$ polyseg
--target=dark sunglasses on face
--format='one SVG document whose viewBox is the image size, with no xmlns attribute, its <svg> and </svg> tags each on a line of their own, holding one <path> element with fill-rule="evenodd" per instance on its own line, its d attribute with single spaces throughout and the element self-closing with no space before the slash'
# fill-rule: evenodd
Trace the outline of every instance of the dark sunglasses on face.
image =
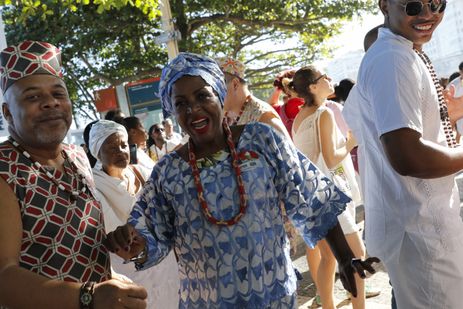
<svg viewBox="0 0 463 309">
<path fill-rule="evenodd" d="M 319 80 L 323 78 L 327 78 L 327 74 L 322 74 L 322 75 L 312 81 L 312 84 L 316 84 Z"/>
<path fill-rule="evenodd" d="M 446 6 L 447 0 L 429 0 L 428 3 L 424 4 L 422 1 L 410 1 L 400 5 L 404 7 L 405 13 L 409 16 L 417 16 L 422 13 L 423 9 L 424 11 L 424 5 L 428 5 L 430 9 L 433 14 L 437 13 L 441 13 L 445 10 Z"/>
<path fill-rule="evenodd" d="M 163 128 L 155 128 L 154 131 L 158 133 L 163 132 L 166 130 Z"/>
</svg>

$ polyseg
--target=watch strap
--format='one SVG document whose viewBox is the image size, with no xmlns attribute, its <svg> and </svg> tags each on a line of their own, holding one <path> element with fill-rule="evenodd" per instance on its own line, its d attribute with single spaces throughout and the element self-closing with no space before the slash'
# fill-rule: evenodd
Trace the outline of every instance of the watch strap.
<svg viewBox="0 0 463 309">
<path fill-rule="evenodd" d="M 93 300 L 94 288 L 95 282 L 91 281 L 86 281 L 88 282 L 83 283 L 80 289 L 79 299 L 79 303 L 80 309 L 93 309 Z"/>
</svg>

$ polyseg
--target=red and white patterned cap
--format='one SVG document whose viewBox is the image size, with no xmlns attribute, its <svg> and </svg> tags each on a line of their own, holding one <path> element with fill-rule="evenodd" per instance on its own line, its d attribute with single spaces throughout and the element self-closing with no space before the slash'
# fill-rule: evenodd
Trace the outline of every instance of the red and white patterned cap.
<svg viewBox="0 0 463 309">
<path fill-rule="evenodd" d="M 223 73 L 227 73 L 235 76 L 243 80 L 245 80 L 245 67 L 243 63 L 230 57 L 223 57 L 221 58 L 217 58 L 216 60 Z"/>
<path fill-rule="evenodd" d="M 4 49 L 0 55 L 0 86 L 4 94 L 13 83 L 22 78 L 35 74 L 47 74 L 62 78 L 63 76 L 61 69 L 61 53 L 59 49 L 53 45 L 45 42 L 31 41 L 25 41 L 15 46 L 10 46 Z"/>
</svg>

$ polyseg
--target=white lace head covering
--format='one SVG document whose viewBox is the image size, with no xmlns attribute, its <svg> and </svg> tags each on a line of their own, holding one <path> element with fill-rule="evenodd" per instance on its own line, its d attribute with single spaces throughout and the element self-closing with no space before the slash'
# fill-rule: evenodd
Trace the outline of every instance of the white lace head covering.
<svg viewBox="0 0 463 309">
<path fill-rule="evenodd" d="M 120 124 L 113 121 L 105 120 L 101 120 L 95 123 L 94 123 L 90 131 L 89 144 L 89 149 L 91 154 L 96 158 L 98 158 L 99 152 L 103 144 L 108 137 L 115 133 L 121 133 L 128 140 L 128 136 L 127 131 L 124 126 Z"/>
</svg>

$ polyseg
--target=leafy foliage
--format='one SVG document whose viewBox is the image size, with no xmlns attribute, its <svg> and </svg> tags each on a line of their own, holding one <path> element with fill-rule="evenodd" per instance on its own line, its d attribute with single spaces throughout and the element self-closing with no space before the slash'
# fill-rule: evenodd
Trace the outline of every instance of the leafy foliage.
<svg viewBox="0 0 463 309">
<path fill-rule="evenodd" d="M 21 8 L 21 14 L 19 17 L 19 21 L 26 21 L 28 17 L 37 15 L 44 19 L 53 14 L 53 10 L 50 6 L 60 5 L 75 13 L 81 5 L 87 5 L 92 4 L 96 6 L 96 10 L 98 13 L 102 13 L 107 10 L 124 8 L 128 6 L 136 7 L 139 9 L 151 19 L 157 18 L 160 14 L 158 7 L 158 1 L 156 0 L 93 0 L 94 1 L 86 0 L 54 0 L 49 3 L 44 3 L 47 1 L 33 0 L 0 0 L 0 6 L 9 5 L 14 5 Z"/>
<path fill-rule="evenodd" d="M 165 48 L 155 43 L 155 38 L 162 33 L 157 1 L 105 0 L 42 0 L 0 1 L 0 5 L 5 2 L 15 4 L 4 9 L 3 16 L 5 22 L 8 44 L 15 44 L 27 38 L 51 42 L 62 48 L 66 76 L 72 92 L 76 110 L 83 114 L 91 106 L 93 89 L 119 84 L 149 76 L 159 76 L 160 70 L 167 60 Z M 171 0 L 170 4 L 175 25 L 183 37 L 178 46 L 180 50 L 205 54 L 213 57 L 230 55 L 244 62 L 247 67 L 247 77 L 252 88 L 270 88 L 275 75 L 283 69 L 304 65 L 326 55 L 325 41 L 340 31 L 340 26 L 354 16 L 373 11 L 376 6 L 376 0 Z"/>
<path fill-rule="evenodd" d="M 3 16 L 5 23 L 5 30 L 8 44 L 16 44 L 27 39 L 32 40 L 47 41 L 61 48 L 62 53 L 64 73 L 76 113 L 85 118 L 96 118 L 96 112 L 93 105 L 94 100 L 93 91 L 110 85 L 115 86 L 128 81 L 159 75 L 163 64 L 167 61 L 167 56 L 163 48 L 154 44 L 153 39 L 159 32 L 159 20 L 151 19 L 139 9 L 128 6 L 122 10 L 112 9 L 99 14 L 96 5 L 91 4 L 78 6 L 78 10 L 73 10 L 64 5 L 53 5 L 54 1 L 45 1 L 41 3 L 52 9 L 52 13 L 43 19 L 41 15 L 32 15 L 27 18 L 25 23 L 16 22 L 21 18 L 22 11 L 21 7 L 8 7 L 3 9 Z"/>
<path fill-rule="evenodd" d="M 187 50 L 200 53 L 207 54 L 213 57 L 223 54 L 230 55 L 243 61 L 247 67 L 247 76 L 250 80 L 252 88 L 268 88 L 277 72 L 289 67 L 298 67 L 312 62 L 316 59 L 326 56 L 327 52 L 323 42 L 338 33 L 341 25 L 347 21 L 366 12 L 374 11 L 377 5 L 377 0 L 312 0 L 308 1 L 294 0 L 230 0 L 226 1 L 218 0 L 170 0 L 176 25 L 184 38 L 190 38 L 180 42 L 180 50 Z"/>
</svg>

